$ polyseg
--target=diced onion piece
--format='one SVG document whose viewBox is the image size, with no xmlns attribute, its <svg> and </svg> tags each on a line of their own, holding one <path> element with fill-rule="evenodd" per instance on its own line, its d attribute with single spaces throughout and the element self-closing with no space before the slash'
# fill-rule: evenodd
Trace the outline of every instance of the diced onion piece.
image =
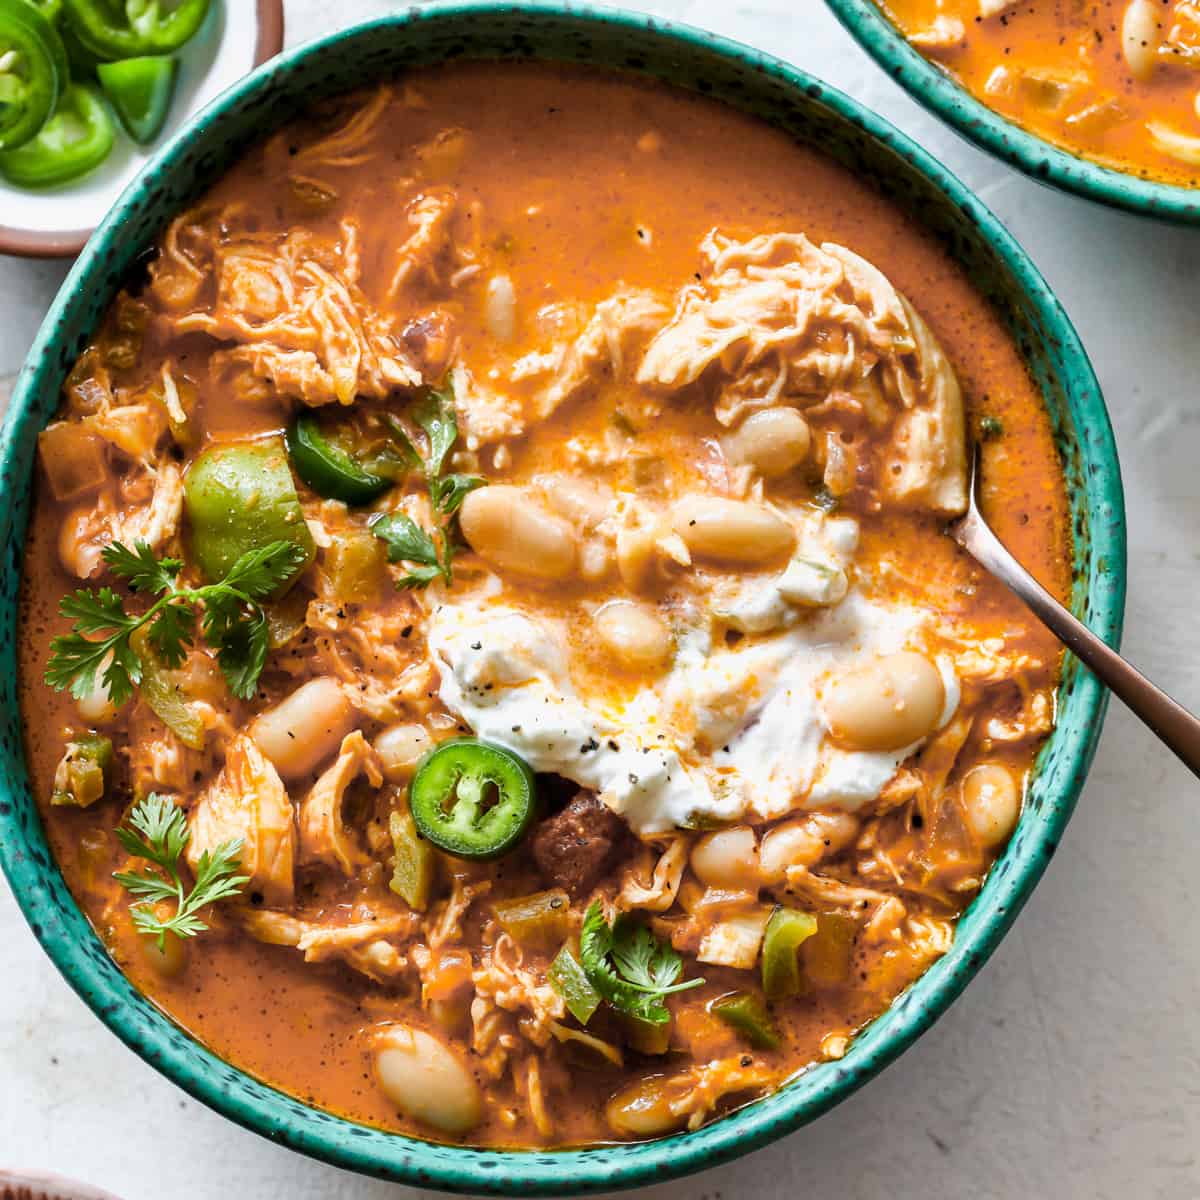
<svg viewBox="0 0 1200 1200">
<path fill-rule="evenodd" d="M 1157 51 L 1162 39 L 1161 24 L 1159 13 L 1162 9 L 1150 0 L 1130 0 L 1125 9 L 1122 21 L 1121 42 L 1123 55 L 1132 74 L 1139 80 L 1146 80 L 1152 75 L 1157 61 Z"/>
<path fill-rule="evenodd" d="M 104 447 L 101 439 L 78 424 L 61 421 L 50 425 L 38 435 L 39 454 L 54 498 L 59 501 L 65 501 L 99 489 L 108 475 Z"/>
<path fill-rule="evenodd" d="M 697 959 L 701 962 L 745 970 L 754 968 L 771 910 L 767 908 L 759 908 L 731 916 L 714 925 L 703 937 Z"/>
</svg>

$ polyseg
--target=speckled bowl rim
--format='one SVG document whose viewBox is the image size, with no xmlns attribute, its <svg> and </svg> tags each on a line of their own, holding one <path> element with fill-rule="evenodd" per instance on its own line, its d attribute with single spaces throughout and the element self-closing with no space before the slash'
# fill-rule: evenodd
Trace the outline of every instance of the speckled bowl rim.
<svg viewBox="0 0 1200 1200">
<path fill-rule="evenodd" d="M 1011 165 L 1036 181 L 1133 214 L 1183 224 L 1200 224 L 1200 189 L 1190 189 L 1124 172 L 1081 157 L 1033 134 L 987 107 L 941 68 L 920 54 L 872 0 L 825 0 L 844 28 L 902 88 L 976 146 Z"/>
<path fill-rule="evenodd" d="M 90 228 L 71 230 L 36 230 L 0 224 L 0 254 L 34 258 L 62 258 L 73 257 L 81 251 L 94 230 Z M 282 51 L 284 39 L 284 19 L 283 0 L 257 0 L 257 31 L 253 66 L 258 67 Z"/>
<path fill-rule="evenodd" d="M 1046 774 L 1057 786 L 1036 787 L 1020 829 L 960 926 L 954 947 L 853 1042 L 845 1060 L 818 1065 L 779 1091 L 701 1129 L 648 1143 L 555 1151 L 493 1151 L 440 1145 L 360 1126 L 306 1106 L 230 1066 L 195 1042 L 135 991 L 108 959 L 99 940 L 64 890 L 37 818 L 21 753 L 9 733 L 0 793 L 0 861 L 35 935 L 73 988 L 128 1046 L 189 1093 L 252 1131 L 334 1165 L 414 1185 L 464 1192 L 522 1196 L 580 1194 L 658 1182 L 731 1160 L 811 1121 L 887 1066 L 941 1015 L 998 944 L 1037 881 L 1065 829 L 1095 749 L 1108 695 L 1089 674 L 1071 668 L 1070 723 L 1059 730 Z M 1113 646 L 1119 643 L 1125 592 L 1124 500 L 1111 428 L 1093 370 L 1069 320 L 1037 270 L 996 218 L 957 179 L 895 128 L 848 97 L 769 55 L 699 30 L 622 10 L 543 2 L 497 4 L 477 1 L 411 9 L 330 35 L 274 60 L 230 89 L 164 147 L 117 203 L 72 270 L 37 336 L 0 435 L 0 545 L 5 552 L 6 587 L 19 569 L 24 530 L 23 492 L 29 485 L 33 432 L 40 427 L 39 396 L 56 393 L 68 356 L 64 342 L 74 314 L 87 311 L 87 289 L 106 286 L 106 258 L 143 193 L 162 187 L 188 151 L 204 152 L 223 117 L 267 91 L 275 75 L 352 37 L 357 48 L 429 21 L 460 31 L 489 16 L 567 29 L 572 46 L 602 34 L 668 65 L 687 50 L 766 77 L 773 88 L 830 113 L 811 127 L 874 142 L 882 158 L 925 177 L 984 247 L 989 271 L 1017 295 L 1069 413 L 1075 517 L 1088 527 L 1088 554 L 1076 563 L 1075 603 L 1095 631 Z M 9 599 L 0 610 L 0 664 L 14 662 L 15 604 Z M 12 682 L 4 691 L 4 729 L 15 730 L 19 719 Z M 526 34 L 517 53 L 533 53 Z"/>
</svg>

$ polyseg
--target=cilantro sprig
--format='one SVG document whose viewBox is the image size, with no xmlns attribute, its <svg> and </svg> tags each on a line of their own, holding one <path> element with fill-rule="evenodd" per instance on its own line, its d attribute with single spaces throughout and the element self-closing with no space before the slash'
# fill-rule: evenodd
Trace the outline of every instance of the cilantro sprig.
<svg viewBox="0 0 1200 1200">
<path fill-rule="evenodd" d="M 46 684 L 80 698 L 93 692 L 98 672 L 111 703 L 119 706 L 128 700 L 143 679 L 144 664 L 130 638 L 145 626 L 150 647 L 168 669 L 181 666 L 195 637 L 198 605 L 203 638 L 217 651 L 217 661 L 232 692 L 241 699 L 251 699 L 266 659 L 269 642 L 268 621 L 261 604 L 305 564 L 304 550 L 293 543 L 279 540 L 238 557 L 223 581 L 197 588 L 182 588 L 177 582 L 184 563 L 174 558 L 157 558 L 148 543 L 138 543 L 133 549 L 113 541 L 101 555 L 113 574 L 125 580 L 134 592 L 159 595 L 157 600 L 142 614 L 128 614 L 122 596 L 111 588 L 80 589 L 62 599 L 59 611 L 74 622 L 72 632 L 53 638 L 45 675 Z"/>
<path fill-rule="evenodd" d="M 163 951 L 168 932 L 185 939 L 209 929 L 198 913 L 208 905 L 238 894 L 250 876 L 239 874 L 242 839 L 232 839 L 217 846 L 212 852 L 205 850 L 197 861 L 192 889 L 186 891 L 180 871 L 180 860 L 191 835 L 183 811 L 168 799 L 152 793 L 134 807 L 126 823 L 115 832 L 128 854 L 145 860 L 158 870 L 115 872 L 113 877 L 136 898 L 130 909 L 137 931 L 157 938 L 159 949 Z M 176 906 L 169 916 L 160 918 L 154 907 L 165 901 Z"/>
<path fill-rule="evenodd" d="M 634 922 L 622 913 L 610 927 L 599 901 L 593 901 L 586 912 L 580 935 L 580 961 L 589 982 L 612 1007 L 632 1017 L 655 1024 L 665 1024 L 671 1017 L 664 1001 L 665 996 L 702 985 L 705 981 L 700 977 L 677 983 L 684 967 L 682 958 L 669 943 L 660 942 L 646 926 Z"/>
<path fill-rule="evenodd" d="M 371 522 L 372 532 L 386 543 L 388 561 L 410 563 L 407 573 L 397 581 L 397 588 L 423 588 L 440 577 L 448 586 L 452 581 L 452 560 L 457 548 L 454 536 L 454 518 L 467 495 L 487 482 L 481 477 L 456 473 L 443 474 L 447 457 L 459 437 L 452 395 L 449 391 L 432 390 L 411 415 L 424 434 L 426 452 L 422 454 L 398 420 L 389 421 L 394 437 L 412 463 L 422 468 L 434 513 L 443 519 L 431 533 L 405 513 L 384 514 Z"/>
</svg>

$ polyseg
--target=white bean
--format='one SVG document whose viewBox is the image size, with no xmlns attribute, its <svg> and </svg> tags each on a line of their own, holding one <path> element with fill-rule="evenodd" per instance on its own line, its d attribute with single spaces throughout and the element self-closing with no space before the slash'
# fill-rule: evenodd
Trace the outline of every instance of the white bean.
<svg viewBox="0 0 1200 1200">
<path fill-rule="evenodd" d="M 726 437 L 723 444 L 727 457 L 734 463 L 751 466 L 767 480 L 782 476 L 805 460 L 809 453 L 811 437 L 807 422 L 795 409 L 787 407 L 774 407 L 752 413 L 733 434 Z"/>
<path fill-rule="evenodd" d="M 344 736 L 355 727 L 357 715 L 337 680 L 330 677 L 322 677 L 307 682 L 273 708 L 260 714 L 250 727 L 250 735 L 283 778 L 296 778 L 307 774 L 337 750 Z"/>
<path fill-rule="evenodd" d="M 790 552 L 795 544 L 794 532 L 789 524 L 767 508 L 754 503 L 712 496 L 696 495 L 685 497 L 676 503 L 673 513 L 673 527 L 693 554 L 699 557 L 739 565 L 761 564 Z"/>
<path fill-rule="evenodd" d="M 516 330 L 516 299 L 514 286 L 511 278 L 506 274 L 497 274 L 492 276 L 487 285 L 485 296 L 485 319 L 488 330 L 499 342 L 510 342 L 514 338 Z"/>
<path fill-rule="evenodd" d="M 662 669 L 670 659 L 672 648 L 671 631 L 652 608 L 632 601 L 618 600 L 605 605 L 594 616 L 596 631 L 605 648 L 623 666 L 633 670 L 654 671 Z"/>
<path fill-rule="evenodd" d="M 1021 794 L 1016 780 L 1007 768 L 997 763 L 986 763 L 976 767 L 967 774 L 962 783 L 962 795 L 964 818 L 968 828 L 985 847 L 993 848 L 1005 842 L 1016 826 L 1021 810 Z"/>
<path fill-rule="evenodd" d="M 570 525 L 528 496 L 523 489 L 509 485 L 492 485 L 469 493 L 460 510 L 460 524 L 464 537 L 475 551 L 501 570 L 547 580 L 563 580 L 574 572 L 578 556 L 576 537 Z"/>
<path fill-rule="evenodd" d="M 402 782 L 412 775 L 418 762 L 433 747 L 433 739 L 422 725 L 405 723 L 389 726 L 379 733 L 372 744 L 380 757 L 383 773 L 390 782 Z"/>
<path fill-rule="evenodd" d="M 753 829 L 746 825 L 710 833 L 698 839 L 691 851 L 691 866 L 699 880 L 712 887 L 732 890 L 755 889 L 759 886 L 759 851 Z"/>
<path fill-rule="evenodd" d="M 652 1077 L 627 1087 L 612 1097 L 605 1108 L 606 1120 L 615 1133 L 621 1136 L 653 1137 L 680 1127 L 686 1119 L 686 1114 L 680 1115 L 671 1111 L 669 1100 L 661 1077 Z"/>
<path fill-rule="evenodd" d="M 945 701 L 944 683 L 936 667 L 925 657 L 914 652 L 902 652 L 874 659 L 835 678 L 826 685 L 821 700 L 827 724 L 835 740 L 859 750 L 876 751 L 896 750 L 921 740 L 935 729 L 940 719 Z"/>
<path fill-rule="evenodd" d="M 787 821 L 771 829 L 763 838 L 759 857 L 763 881 L 770 885 L 785 882 L 787 868 L 793 866 L 811 867 L 827 856 L 835 854 L 850 844 L 858 834 L 859 820 L 851 814 L 842 812 L 811 813 L 803 817 Z"/>
<path fill-rule="evenodd" d="M 1125 9 L 1122 21 L 1121 38 L 1122 53 L 1132 74 L 1139 80 L 1146 80 L 1152 75 L 1157 61 L 1157 51 L 1162 38 L 1161 19 L 1162 8 L 1151 0 L 1130 0 Z"/>
<path fill-rule="evenodd" d="M 396 1025 L 387 1029 L 378 1039 L 375 1061 L 377 1077 L 384 1094 L 404 1114 L 447 1134 L 462 1135 L 478 1124 L 483 1117 L 483 1098 L 475 1079 L 455 1054 L 435 1036 L 421 1030 Z"/>
</svg>

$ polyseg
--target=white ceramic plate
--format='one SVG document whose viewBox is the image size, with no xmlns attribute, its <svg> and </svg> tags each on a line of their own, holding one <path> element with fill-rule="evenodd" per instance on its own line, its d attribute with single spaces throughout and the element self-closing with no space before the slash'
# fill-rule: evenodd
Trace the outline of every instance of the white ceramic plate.
<svg viewBox="0 0 1200 1200">
<path fill-rule="evenodd" d="M 110 207 L 158 146 L 210 100 L 282 48 L 283 32 L 282 0 L 216 0 L 201 30 L 181 49 L 178 82 L 167 124 L 153 146 L 139 147 L 120 130 L 113 152 L 99 168 L 81 180 L 52 189 L 34 191 L 17 188 L 0 179 L 0 253 L 50 257 L 75 255 Z"/>
</svg>

